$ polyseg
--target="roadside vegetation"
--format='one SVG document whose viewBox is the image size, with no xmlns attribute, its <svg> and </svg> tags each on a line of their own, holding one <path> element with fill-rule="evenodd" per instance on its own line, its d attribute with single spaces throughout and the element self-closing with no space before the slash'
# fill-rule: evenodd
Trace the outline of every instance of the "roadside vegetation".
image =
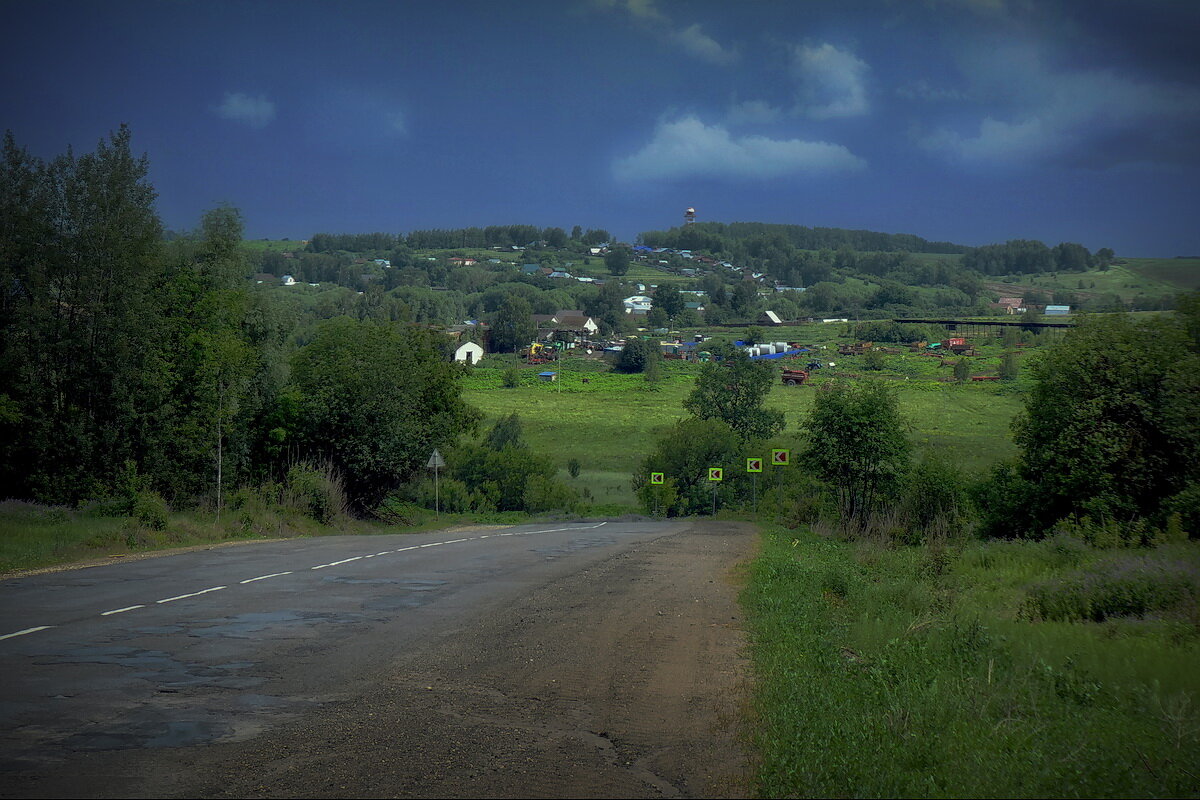
<svg viewBox="0 0 1200 800">
<path fill-rule="evenodd" d="M 1200 744 L 1200 681 L 1194 667 L 1200 651 L 1197 610 L 1200 564 L 1196 542 L 1102 551 L 1066 534 L 1039 541 L 976 541 L 961 537 L 918 548 L 876 539 L 841 540 L 803 530 L 768 527 L 742 599 L 751 615 L 757 684 L 753 738 L 762 759 L 757 790 L 761 796 L 953 797 L 976 796 L 1045 797 L 1086 796 L 1103 797 L 1194 796 L 1199 786 L 1195 755 Z"/>
<path fill-rule="evenodd" d="M 807 422 L 806 492 L 783 525 L 768 526 L 743 599 L 750 613 L 757 676 L 755 741 L 762 757 L 758 791 L 764 796 L 1194 796 L 1200 786 L 1194 755 L 1200 745 L 1200 674 L 1193 668 L 1200 651 L 1200 410 L 1195 383 L 1200 373 L 1200 295 L 1181 296 L 1176 317 L 1134 321 L 1122 315 L 1085 320 L 1033 364 L 1023 410 L 1012 427 L 1019 454 L 983 476 L 965 473 L 931 453 L 911 463 L 899 404 L 881 383 L 836 386 L 819 395 Z"/>
</svg>

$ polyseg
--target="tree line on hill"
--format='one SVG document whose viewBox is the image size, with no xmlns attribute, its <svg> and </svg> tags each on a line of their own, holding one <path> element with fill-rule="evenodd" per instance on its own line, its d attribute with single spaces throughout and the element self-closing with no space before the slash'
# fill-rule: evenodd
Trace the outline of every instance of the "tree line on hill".
<svg viewBox="0 0 1200 800">
<path fill-rule="evenodd" d="M 603 229 L 584 229 L 577 224 L 569 234 L 561 227 L 541 228 L 529 225 L 509 225 L 450 229 L 414 230 L 405 235 L 384 233 L 348 234 L 314 233 L 304 248 L 311 253 L 349 252 L 353 253 L 390 251 L 402 246 L 412 250 L 450 249 L 459 248 L 525 247 L 542 243 L 552 248 L 574 247 L 580 249 L 609 241 L 611 237 L 608 231 Z"/>
<path fill-rule="evenodd" d="M 666 231 L 646 231 L 639 236 L 640 242 L 648 246 L 714 252 L 729 252 L 739 243 L 760 240 L 790 245 L 794 249 L 814 250 L 848 248 L 858 251 L 901 251 L 929 253 L 964 253 L 970 248 L 948 242 L 929 241 L 913 234 L 894 234 L 863 230 L 751 222 L 722 223 L 718 222 L 702 222 L 673 228 Z"/>
</svg>

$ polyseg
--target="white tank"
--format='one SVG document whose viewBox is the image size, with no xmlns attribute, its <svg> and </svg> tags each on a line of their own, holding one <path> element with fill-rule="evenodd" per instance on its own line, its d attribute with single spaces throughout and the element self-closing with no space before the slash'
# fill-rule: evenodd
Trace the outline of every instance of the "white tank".
<svg viewBox="0 0 1200 800">
<path fill-rule="evenodd" d="M 776 353 L 786 352 L 788 348 L 786 342 L 776 342 L 774 344 Z"/>
<path fill-rule="evenodd" d="M 774 346 L 770 344 L 765 344 L 760 347 L 761 354 L 773 354 L 776 352 Z"/>
<path fill-rule="evenodd" d="M 761 352 L 760 347 L 754 346 L 749 348 L 748 352 L 750 357 L 755 357 L 760 356 Z"/>
</svg>

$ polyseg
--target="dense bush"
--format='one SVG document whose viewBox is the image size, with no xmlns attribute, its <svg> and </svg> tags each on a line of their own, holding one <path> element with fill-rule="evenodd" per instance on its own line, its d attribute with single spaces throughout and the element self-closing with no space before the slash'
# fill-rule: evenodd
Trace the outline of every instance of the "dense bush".
<svg viewBox="0 0 1200 800">
<path fill-rule="evenodd" d="M 480 443 L 463 445 L 447 457 L 450 476 L 469 492 L 471 509 L 479 512 L 506 511 L 539 511 L 574 508 L 578 500 L 577 493 L 555 478 L 555 468 L 544 458 L 534 453 L 523 440 L 519 416 L 514 413 L 497 421 Z M 422 504 L 432 505 L 432 492 L 423 494 Z"/>
<path fill-rule="evenodd" d="M 628 373 L 638 373 L 643 372 L 650 357 L 649 349 L 650 345 L 644 340 L 636 337 L 629 337 L 619 355 L 614 367 L 618 371 Z"/>
<path fill-rule="evenodd" d="M 132 515 L 141 525 L 154 530 L 164 530 L 167 525 L 169 509 L 164 498 L 156 492 L 149 490 L 141 490 L 137 495 L 132 506 Z"/>
<path fill-rule="evenodd" d="M 349 505 L 341 478 L 332 464 L 317 465 L 309 463 L 301 463 L 293 466 L 288 472 L 285 504 L 323 524 L 330 524 L 346 515 Z"/>
<path fill-rule="evenodd" d="M 953 463 L 928 455 L 924 460 L 917 462 L 903 479 L 898 507 L 900 523 L 908 533 L 909 541 L 920 541 L 929 536 L 940 538 L 961 535 L 969 524 L 970 510 L 967 479 Z"/>
<path fill-rule="evenodd" d="M 689 419 L 681 420 L 661 439 L 633 477 L 633 487 L 647 511 L 653 511 L 657 502 L 658 512 L 673 516 L 711 513 L 714 490 L 720 505 L 726 505 L 737 497 L 739 487 L 747 483 L 745 471 L 731 468 L 743 461 L 744 453 L 738 436 L 729 425 L 718 419 Z M 726 479 L 715 486 L 707 480 L 709 467 L 724 467 Z M 660 485 L 648 484 L 651 472 L 663 472 L 667 483 Z"/>
</svg>

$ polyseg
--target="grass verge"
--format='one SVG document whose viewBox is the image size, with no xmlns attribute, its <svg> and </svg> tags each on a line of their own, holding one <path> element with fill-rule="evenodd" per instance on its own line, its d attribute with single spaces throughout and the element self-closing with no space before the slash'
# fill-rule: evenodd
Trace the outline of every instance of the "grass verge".
<svg viewBox="0 0 1200 800">
<path fill-rule="evenodd" d="M 218 524 L 211 512 L 190 511 L 170 513 L 165 527 L 159 531 L 139 524 L 134 518 L 107 516 L 90 511 L 48 506 L 11 500 L 0 502 L 0 576 L 33 569 L 182 548 L 234 542 L 310 536 L 413 533 L 463 525 L 494 524 L 521 524 L 539 521 L 537 517 L 517 512 L 499 512 L 489 515 L 434 514 L 431 510 L 412 508 L 412 516 L 402 524 L 344 518 L 332 525 L 322 524 L 302 514 L 285 512 L 259 513 L 251 517 L 228 509 Z"/>
<path fill-rule="evenodd" d="M 1200 789 L 1196 752 L 1200 743 L 1199 674 L 1194 668 L 1200 647 L 1195 605 L 1184 615 L 1110 619 L 1103 623 L 1035 621 L 1025 612 L 1030 585 L 1123 557 L 1053 543 L 971 543 L 958 548 L 888 548 L 840 542 L 776 528 L 767 530 L 743 598 L 750 619 L 755 669 L 758 675 L 756 743 L 762 756 L 758 792 L 764 796 L 1091 796 L 1124 797 L 1195 796 Z M 1162 558 L 1196 564 L 1195 543 L 1156 550 Z"/>
</svg>

